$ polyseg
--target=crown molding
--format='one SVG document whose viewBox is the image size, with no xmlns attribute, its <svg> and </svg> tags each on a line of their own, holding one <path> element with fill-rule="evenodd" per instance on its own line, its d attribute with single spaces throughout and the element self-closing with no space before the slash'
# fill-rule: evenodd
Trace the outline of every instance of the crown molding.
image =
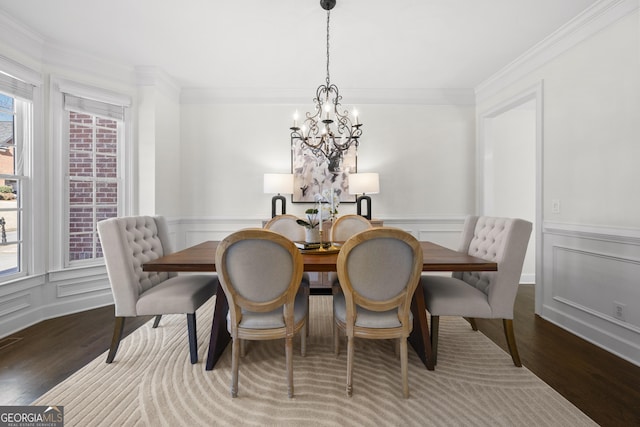
<svg viewBox="0 0 640 427">
<path fill-rule="evenodd" d="M 476 103 L 480 103 L 547 63 L 567 50 L 623 17 L 637 10 L 640 5 L 640 0 L 602 0 L 595 3 L 573 19 L 537 44 L 488 79 L 481 83 L 475 88 L 476 98 Z"/>
<path fill-rule="evenodd" d="M 282 89 L 268 88 L 183 88 L 180 94 L 180 104 L 304 104 L 312 102 L 314 95 L 313 88 L 301 89 L 286 88 Z M 374 89 L 370 88 L 366 89 L 347 88 L 341 90 L 344 97 L 348 99 L 350 105 L 379 104 L 450 105 L 475 105 L 475 94 L 473 89 L 398 89 L 386 88 Z"/>
<path fill-rule="evenodd" d="M 116 63 L 105 59 L 97 55 L 91 54 L 55 43 L 45 42 L 45 46 L 43 58 L 43 62 L 46 66 L 55 69 L 51 73 L 59 74 L 63 72 L 66 74 L 70 72 L 75 73 L 79 73 L 84 76 L 91 76 L 92 79 L 98 79 L 129 87 L 135 86 L 135 71 L 133 67 Z"/>
<path fill-rule="evenodd" d="M 55 73 L 66 72 L 79 72 L 89 76 L 97 77 L 108 81 L 130 86 L 135 85 L 135 77 L 132 67 L 124 66 L 108 61 L 101 57 L 54 43 L 45 39 L 42 35 L 23 24 L 0 9 L 0 47 L 5 47 L 13 52 L 6 52 L 7 56 L 11 56 L 15 61 L 24 62 L 32 68 L 38 70 L 49 68 L 55 68 Z"/>
<path fill-rule="evenodd" d="M 173 78 L 162 69 L 155 66 L 136 66 L 135 69 L 137 86 L 142 87 L 154 87 L 167 96 L 176 103 L 178 103 L 180 99 L 180 87 Z"/>
<path fill-rule="evenodd" d="M 44 37 L 4 12 L 0 9 L 0 44 L 14 51 L 16 55 L 28 62 L 41 64 L 44 46 Z"/>
</svg>

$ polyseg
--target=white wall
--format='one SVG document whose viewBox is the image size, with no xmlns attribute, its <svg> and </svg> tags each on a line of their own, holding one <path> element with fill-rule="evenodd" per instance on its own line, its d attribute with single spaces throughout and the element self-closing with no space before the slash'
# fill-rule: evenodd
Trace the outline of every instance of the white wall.
<svg viewBox="0 0 640 427">
<path fill-rule="evenodd" d="M 156 201 L 156 133 L 156 96 L 157 90 L 153 87 L 143 87 L 139 89 L 139 101 L 137 107 L 138 126 L 137 127 L 137 175 L 138 189 L 137 212 L 143 215 L 152 215 L 155 213 Z"/>
<path fill-rule="evenodd" d="M 358 172 L 379 172 L 381 192 L 372 196 L 372 214 L 379 218 L 426 218 L 436 216 L 464 216 L 474 210 L 475 110 L 473 106 L 435 105 L 369 105 L 358 106 L 363 127 L 358 159 Z M 270 213 L 270 195 L 261 193 L 264 172 L 289 172 L 291 159 L 289 130 L 291 113 L 296 109 L 303 111 L 313 106 L 228 104 L 186 104 L 181 110 L 182 185 L 182 213 L 184 217 L 266 218 Z M 301 213 L 309 205 L 291 203 L 288 197 L 288 208 L 294 213 Z M 340 214 L 355 212 L 355 204 L 341 204 Z"/>
<path fill-rule="evenodd" d="M 170 217 L 182 215 L 181 199 L 183 190 L 182 181 L 181 153 L 180 118 L 180 106 L 177 100 L 160 91 L 157 96 L 155 132 L 155 185 L 156 203 L 154 212 Z"/>
<path fill-rule="evenodd" d="M 489 182 L 485 183 L 491 186 L 491 199 L 485 203 L 485 214 L 495 216 L 522 218 L 535 224 L 536 178 L 536 120 L 535 101 L 529 101 L 526 105 L 522 105 L 499 115 L 492 119 L 485 119 L 491 123 L 484 125 L 491 130 L 487 136 L 490 140 L 485 141 L 485 150 L 491 153 L 491 168 L 485 172 Z M 535 271 L 536 267 L 535 232 L 532 232 L 523 266 L 522 276 L 526 279 L 526 283 L 535 283 Z"/>
<path fill-rule="evenodd" d="M 640 176 L 637 160 L 640 156 L 640 20 L 636 3 L 619 2 L 618 6 L 631 5 L 610 25 L 605 26 L 567 50 L 560 52 L 551 60 L 511 81 L 507 75 L 501 77 L 508 83 L 494 93 L 481 93 L 477 111 L 486 111 L 539 82 L 543 81 L 543 240 L 543 276 L 538 283 L 539 314 L 635 363 L 640 364 L 640 290 L 637 284 L 638 266 L 640 262 L 640 201 L 637 188 Z M 625 303 L 625 320 L 614 318 L 614 302 Z M 552 213 L 551 206 L 554 199 L 560 200 L 560 213 Z M 597 16 L 586 24 L 596 26 L 603 16 Z"/>
<path fill-rule="evenodd" d="M 180 114 L 179 94 L 177 88 L 173 87 L 163 73 L 151 67 L 137 69 L 138 75 L 137 134 L 137 165 L 139 189 L 136 212 L 149 215 L 159 214 L 178 217 L 181 213 L 181 175 Z"/>
</svg>

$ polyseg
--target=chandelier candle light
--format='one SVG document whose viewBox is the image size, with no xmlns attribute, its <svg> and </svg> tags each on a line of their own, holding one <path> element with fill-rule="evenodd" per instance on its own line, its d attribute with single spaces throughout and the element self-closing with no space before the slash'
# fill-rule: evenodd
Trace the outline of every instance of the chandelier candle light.
<svg viewBox="0 0 640 427">
<path fill-rule="evenodd" d="M 293 117 L 293 125 L 291 131 L 292 148 L 295 141 L 300 141 L 303 147 L 309 149 L 319 161 L 334 162 L 341 162 L 345 153 L 353 144 L 357 149 L 362 132 L 356 109 L 352 111 L 353 119 L 351 117 L 348 110 L 342 107 L 340 103 L 342 97 L 339 93 L 338 87 L 330 82 L 329 62 L 329 44 L 330 10 L 336 5 L 336 0 L 321 0 L 320 3 L 323 9 L 327 11 L 326 64 L 326 77 L 325 84 L 319 86 L 316 91 L 316 95 L 313 101 L 315 105 L 315 112 L 306 112 L 306 117 L 299 128 L 298 123 L 298 112 L 296 111 Z"/>
</svg>

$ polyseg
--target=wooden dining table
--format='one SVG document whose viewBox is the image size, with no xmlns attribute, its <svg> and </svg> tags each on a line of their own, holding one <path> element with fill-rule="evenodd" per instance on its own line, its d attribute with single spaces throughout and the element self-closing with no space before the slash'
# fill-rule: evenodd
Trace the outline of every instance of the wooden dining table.
<svg viewBox="0 0 640 427">
<path fill-rule="evenodd" d="M 207 241 L 145 263 L 142 265 L 143 271 L 168 272 L 216 272 L 215 257 L 218 241 Z M 497 271 L 496 263 L 455 251 L 428 241 L 422 241 L 423 259 L 423 272 L 478 271 Z M 428 326 L 426 310 L 423 292 L 419 287 L 413 296 L 412 307 L 414 326 L 409 341 L 429 371 L 434 369 L 431 342 Z M 228 303 L 222 288 L 218 283 L 206 366 L 206 370 L 212 370 L 231 339 L 226 327 L 226 316 L 228 309 Z M 336 272 L 338 252 L 320 253 L 313 251 L 303 251 L 304 272 Z"/>
</svg>

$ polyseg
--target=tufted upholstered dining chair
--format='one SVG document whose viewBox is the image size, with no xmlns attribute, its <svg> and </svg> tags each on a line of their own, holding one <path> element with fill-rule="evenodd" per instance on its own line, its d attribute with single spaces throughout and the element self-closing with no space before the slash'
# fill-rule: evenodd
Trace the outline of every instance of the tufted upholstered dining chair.
<svg viewBox="0 0 640 427">
<path fill-rule="evenodd" d="M 456 272 L 450 277 L 423 275 L 421 281 L 426 307 L 430 315 L 432 351 L 435 364 L 437 360 L 439 316 L 463 316 L 469 320 L 473 330 L 477 330 L 475 318 L 497 318 L 503 320 L 504 331 L 508 346 L 514 365 L 520 367 L 521 363 L 517 349 L 513 325 L 513 309 L 528 243 L 533 225 L 526 220 L 481 216 L 468 216 L 465 222 L 459 251 L 497 263 L 499 270 L 491 272 Z"/>
<path fill-rule="evenodd" d="M 414 292 L 419 282 L 423 263 L 422 249 L 419 242 L 411 235 L 403 230 L 387 227 L 377 227 L 355 234 L 344 243 L 337 260 L 337 271 L 342 292 L 334 295 L 334 334 L 336 338 L 340 330 L 345 331 L 347 338 L 347 395 L 352 396 L 352 376 L 355 338 L 380 339 L 398 339 L 400 348 L 402 387 L 404 397 L 409 397 L 407 339 L 414 325 L 410 307 Z M 334 339 L 336 356 L 339 351 L 339 340 Z"/>
<path fill-rule="evenodd" d="M 361 215 L 352 214 L 348 214 L 339 217 L 335 220 L 331 228 L 331 242 L 344 242 L 353 235 L 361 231 L 372 228 L 370 221 Z M 333 272 L 328 272 L 328 279 L 334 290 L 334 292 L 340 289 L 337 273 Z"/>
<path fill-rule="evenodd" d="M 191 364 L 198 362 L 195 311 L 214 294 L 218 283 L 216 275 L 180 275 L 176 273 L 156 272 L 143 272 L 142 264 L 171 253 L 172 249 L 165 218 L 158 216 L 136 216 L 111 218 L 98 222 L 98 229 L 108 275 L 115 303 L 115 325 L 112 341 L 106 362 L 111 363 L 114 359 L 119 346 L 126 318 L 147 315 L 156 315 L 153 328 L 158 326 L 161 316 L 165 314 L 186 314 Z"/>
<path fill-rule="evenodd" d="M 229 303 L 227 323 L 232 340 L 232 373 L 231 396 L 237 398 L 238 386 L 238 376 L 241 340 L 256 340 L 285 339 L 286 368 L 289 397 L 293 397 L 293 336 L 301 330 L 301 352 L 304 357 L 306 350 L 306 336 L 308 309 L 308 295 L 300 286 L 303 269 L 302 255 L 293 242 L 280 234 L 269 230 L 261 229 L 245 229 L 234 233 L 225 238 L 219 245 L 216 254 L 216 265 L 220 282 Z"/>
</svg>

